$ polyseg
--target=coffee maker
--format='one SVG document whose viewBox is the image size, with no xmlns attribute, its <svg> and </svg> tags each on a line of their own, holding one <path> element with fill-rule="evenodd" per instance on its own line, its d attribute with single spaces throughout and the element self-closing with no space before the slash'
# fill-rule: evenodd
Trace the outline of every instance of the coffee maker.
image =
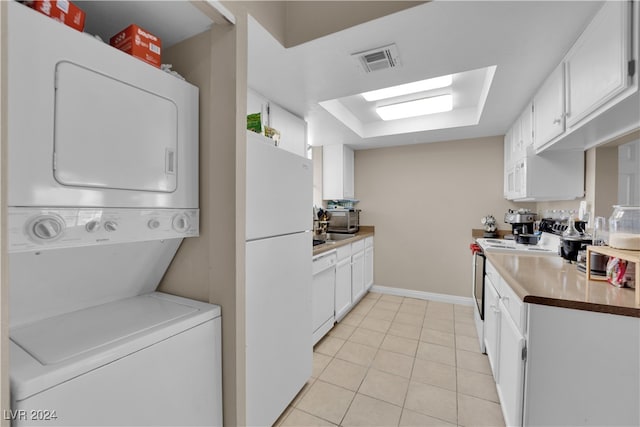
<svg viewBox="0 0 640 427">
<path fill-rule="evenodd" d="M 512 225 L 512 233 L 505 236 L 505 239 L 515 239 L 519 235 L 528 235 L 534 233 L 534 225 L 537 214 L 528 209 L 521 209 L 515 210 L 509 209 L 507 213 L 504 216 L 504 222 Z"/>
</svg>

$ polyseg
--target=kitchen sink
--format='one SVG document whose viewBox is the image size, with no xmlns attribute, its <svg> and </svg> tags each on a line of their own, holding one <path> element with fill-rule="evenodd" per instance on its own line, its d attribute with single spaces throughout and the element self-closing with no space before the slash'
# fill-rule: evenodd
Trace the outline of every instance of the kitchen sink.
<svg viewBox="0 0 640 427">
<path fill-rule="evenodd" d="M 355 237 L 357 235 L 353 234 L 332 233 L 327 233 L 326 238 L 327 242 L 344 240 Z"/>
</svg>

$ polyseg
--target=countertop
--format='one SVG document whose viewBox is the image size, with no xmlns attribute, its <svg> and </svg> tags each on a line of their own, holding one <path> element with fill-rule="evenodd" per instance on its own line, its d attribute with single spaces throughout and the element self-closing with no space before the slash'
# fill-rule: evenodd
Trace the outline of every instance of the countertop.
<svg viewBox="0 0 640 427">
<path fill-rule="evenodd" d="M 321 254 L 337 248 L 343 246 L 350 244 L 356 241 L 361 240 L 367 237 L 374 235 L 374 226 L 360 226 L 358 231 L 354 237 L 347 239 L 330 243 L 326 243 L 318 245 L 313 248 L 313 256 Z"/>
<path fill-rule="evenodd" d="M 628 288 L 618 288 L 604 281 L 587 280 L 586 273 L 578 271 L 575 264 L 570 264 L 560 257 L 510 254 L 506 253 L 485 252 L 486 257 L 495 267 L 498 272 L 518 296 L 526 303 L 538 304 L 635 317 L 640 317 L 640 306 L 635 304 L 635 290 Z"/>
</svg>

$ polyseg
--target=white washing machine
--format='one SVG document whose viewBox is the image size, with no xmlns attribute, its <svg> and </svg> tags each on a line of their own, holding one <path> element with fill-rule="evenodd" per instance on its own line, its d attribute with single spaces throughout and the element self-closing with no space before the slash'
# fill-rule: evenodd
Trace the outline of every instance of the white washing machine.
<svg viewBox="0 0 640 427">
<path fill-rule="evenodd" d="M 222 425 L 220 310 L 219 306 L 154 292 L 183 240 L 199 235 L 198 174 L 198 89 L 191 85 L 88 36 L 63 25 L 19 3 L 8 2 L 8 127 L 9 153 L 8 206 L 11 410 L 4 414 L 16 426 L 47 425 L 85 426 L 100 425 L 143 426 L 176 425 Z"/>
<path fill-rule="evenodd" d="M 188 214 L 193 212 L 168 209 L 9 208 L 10 345 L 11 417 L 13 426 L 91 426 L 95 425 L 126 426 L 213 426 L 222 425 L 221 353 L 221 324 L 220 307 L 154 291 L 184 237 L 197 235 L 197 221 Z M 177 230 L 174 219 L 180 213 L 189 227 Z"/>
<path fill-rule="evenodd" d="M 222 426 L 221 388 L 220 307 L 155 292 L 88 308 L 42 320 L 11 329 L 11 381 L 13 426 Z"/>
</svg>

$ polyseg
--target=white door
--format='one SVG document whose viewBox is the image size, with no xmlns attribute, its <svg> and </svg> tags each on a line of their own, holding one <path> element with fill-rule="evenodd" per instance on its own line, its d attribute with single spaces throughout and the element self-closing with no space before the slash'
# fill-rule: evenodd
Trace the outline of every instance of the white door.
<svg viewBox="0 0 640 427">
<path fill-rule="evenodd" d="M 522 425 L 523 389 L 524 383 L 524 366 L 525 364 L 523 352 L 525 345 L 525 339 L 510 316 L 501 300 L 499 304 L 501 314 L 500 319 L 500 332 L 498 377 L 497 388 L 503 413 L 505 418 L 506 425 L 511 426 L 518 426 Z"/>
<path fill-rule="evenodd" d="M 312 366 L 312 330 L 311 307 L 312 253 L 311 232 L 252 241 L 246 244 L 246 385 L 247 425 L 272 425 L 310 377 Z"/>
<path fill-rule="evenodd" d="M 618 203 L 622 205 L 640 206 L 640 140 L 625 144 L 618 147 Z"/>
<path fill-rule="evenodd" d="M 498 349 L 500 333 L 500 320 L 499 297 L 488 275 L 485 275 L 485 287 L 484 291 L 485 305 L 485 317 L 484 321 L 485 337 L 485 343 L 486 351 L 494 377 L 495 381 L 499 382 L 498 364 L 499 366 L 499 356 Z"/>
<path fill-rule="evenodd" d="M 56 64 L 56 75 L 53 173 L 57 181 L 64 185 L 72 186 L 167 192 L 175 191 L 177 183 L 178 129 L 178 112 L 175 102 L 71 62 L 63 61 Z"/>
<path fill-rule="evenodd" d="M 371 247 L 366 247 L 365 252 L 365 290 L 369 290 L 373 284 L 374 279 L 373 278 L 374 264 L 373 266 L 374 255 L 373 246 L 369 246 Z"/>
<path fill-rule="evenodd" d="M 571 127 L 604 103 L 625 89 L 627 81 L 627 69 L 626 56 L 629 34 L 626 11 L 629 6 L 627 2 L 617 1 L 610 1 L 605 4 L 573 47 L 567 56 L 567 94 L 568 98 L 567 111 L 567 127 Z"/>
<path fill-rule="evenodd" d="M 282 235 L 312 229 L 313 225 L 312 211 L 313 199 L 313 173 L 311 160 L 301 157 L 272 145 L 267 138 L 247 130 L 247 142 L 246 225 L 246 239 L 250 240 L 272 236 Z"/>
<path fill-rule="evenodd" d="M 365 291 L 365 280 L 364 257 L 364 251 L 360 251 L 352 256 L 352 299 L 354 302 L 361 298 Z"/>
<path fill-rule="evenodd" d="M 564 63 L 561 63 L 548 77 L 536 94 L 533 101 L 534 109 L 534 145 L 536 149 L 563 133 L 565 128 L 564 109 Z"/>
<path fill-rule="evenodd" d="M 351 272 L 351 257 L 347 257 L 336 264 L 336 278 L 335 301 L 335 315 L 337 322 L 348 312 L 352 305 Z"/>
</svg>

